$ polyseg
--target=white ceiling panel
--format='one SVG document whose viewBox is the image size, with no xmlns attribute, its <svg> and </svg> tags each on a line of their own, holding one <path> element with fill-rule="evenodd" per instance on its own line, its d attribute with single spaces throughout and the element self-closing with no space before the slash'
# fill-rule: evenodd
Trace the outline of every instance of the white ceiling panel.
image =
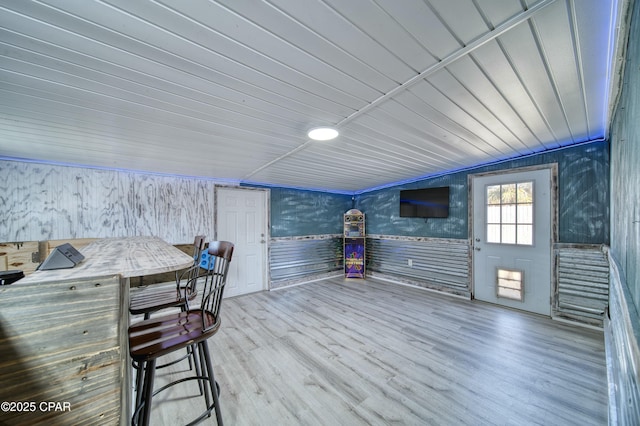
<svg viewBox="0 0 640 426">
<path fill-rule="evenodd" d="M 442 59 L 461 47 L 460 43 L 456 39 L 445 23 L 437 15 L 434 8 L 427 2 L 420 0 L 408 0 L 400 2 L 396 0 L 380 0 L 375 3 L 387 12 L 394 21 L 399 25 L 429 53 L 429 57 L 433 57 L 436 61 Z"/>
<path fill-rule="evenodd" d="M 222 180 L 352 193 L 606 137 L 611 95 L 611 50 L 621 0 L 193 0 L 188 2 L 175 0 L 0 0 L 0 157 L 203 177 Z M 307 140 L 306 130 L 319 125 L 337 125 L 342 135 L 336 140 L 324 143 Z"/>
</svg>

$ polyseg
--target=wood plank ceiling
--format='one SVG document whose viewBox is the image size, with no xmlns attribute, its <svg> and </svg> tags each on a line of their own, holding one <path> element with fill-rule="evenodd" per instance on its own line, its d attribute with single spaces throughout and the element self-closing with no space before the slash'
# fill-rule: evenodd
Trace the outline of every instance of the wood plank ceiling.
<svg viewBox="0 0 640 426">
<path fill-rule="evenodd" d="M 216 1 L 122 0 L 0 0 L 0 156 L 211 178 L 223 180 L 351 193 L 607 137 L 611 92 L 611 50 L 616 27 L 617 0 L 220 0 Z M 306 130 L 319 125 L 336 125 L 342 134 L 332 142 L 308 141 Z"/>
</svg>

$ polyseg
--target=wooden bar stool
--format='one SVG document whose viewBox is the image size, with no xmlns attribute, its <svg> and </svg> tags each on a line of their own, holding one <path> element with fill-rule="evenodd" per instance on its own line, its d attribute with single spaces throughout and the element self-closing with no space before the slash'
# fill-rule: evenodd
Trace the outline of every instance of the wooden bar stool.
<svg viewBox="0 0 640 426">
<path fill-rule="evenodd" d="M 211 415 L 211 411 L 215 410 L 217 424 L 222 426 L 222 420 L 218 396 L 219 392 L 215 379 L 208 347 L 207 340 L 217 332 L 220 326 L 220 308 L 229 267 L 234 247 L 232 243 L 224 241 L 210 242 L 208 250 L 213 265 L 204 276 L 201 306 L 196 309 L 190 308 L 187 300 L 185 311 L 144 320 L 129 327 L 129 348 L 131 357 L 137 367 L 136 405 L 131 424 L 148 426 L 153 396 L 171 386 L 195 379 L 202 386 L 206 410 L 190 424 L 195 424 Z M 198 351 L 200 365 L 195 375 L 180 378 L 154 391 L 153 387 L 157 360 L 163 356 L 195 345 Z"/>
<path fill-rule="evenodd" d="M 201 272 L 199 267 L 201 255 L 205 247 L 205 236 L 201 235 L 195 237 L 193 245 L 193 257 L 194 261 L 192 266 L 180 274 L 176 273 L 176 288 L 166 288 L 154 289 L 153 287 L 143 290 L 132 296 L 130 303 L 129 310 L 131 314 L 136 315 L 144 314 L 144 319 L 148 319 L 152 313 L 164 309 L 174 307 L 179 307 L 184 310 L 187 301 L 195 298 L 197 294 L 197 280 Z"/>
</svg>

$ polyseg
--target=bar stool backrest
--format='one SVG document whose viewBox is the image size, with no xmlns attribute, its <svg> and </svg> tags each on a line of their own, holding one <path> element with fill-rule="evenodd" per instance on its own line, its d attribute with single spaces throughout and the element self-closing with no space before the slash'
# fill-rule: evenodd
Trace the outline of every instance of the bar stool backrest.
<svg viewBox="0 0 640 426">
<path fill-rule="evenodd" d="M 233 243 L 226 241 L 214 241 L 209 243 L 208 252 L 210 259 L 209 268 L 206 273 L 202 297 L 201 306 L 203 317 L 203 332 L 220 326 L 220 308 L 230 263 L 232 258 L 234 247 Z"/>
<path fill-rule="evenodd" d="M 206 237 L 203 235 L 197 235 L 194 239 L 194 254 L 193 252 L 194 265 L 200 264 L 199 263 L 199 261 L 202 253 L 205 248 L 206 244 Z"/>
<path fill-rule="evenodd" d="M 194 238 L 193 249 L 193 264 L 186 272 L 186 277 L 177 278 L 178 286 L 182 278 L 186 278 L 187 282 L 186 286 L 186 297 L 188 298 L 197 291 L 197 280 L 200 275 L 200 260 L 206 245 L 206 237 L 203 235 L 199 235 Z"/>
</svg>

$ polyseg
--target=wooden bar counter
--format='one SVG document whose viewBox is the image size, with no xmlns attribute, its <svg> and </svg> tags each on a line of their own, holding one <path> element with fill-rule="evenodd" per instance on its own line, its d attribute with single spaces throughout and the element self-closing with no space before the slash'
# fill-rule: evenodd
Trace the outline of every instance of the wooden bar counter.
<svg viewBox="0 0 640 426">
<path fill-rule="evenodd" d="M 0 411 L 0 424 L 93 425 L 125 425 L 130 423 L 131 388 L 127 330 L 128 326 L 129 278 L 177 270 L 189 267 L 193 262 L 192 258 L 159 238 L 148 237 L 98 239 L 80 251 L 86 258 L 73 268 L 48 271 L 38 271 L 8 286 L 0 286 Z"/>
</svg>

